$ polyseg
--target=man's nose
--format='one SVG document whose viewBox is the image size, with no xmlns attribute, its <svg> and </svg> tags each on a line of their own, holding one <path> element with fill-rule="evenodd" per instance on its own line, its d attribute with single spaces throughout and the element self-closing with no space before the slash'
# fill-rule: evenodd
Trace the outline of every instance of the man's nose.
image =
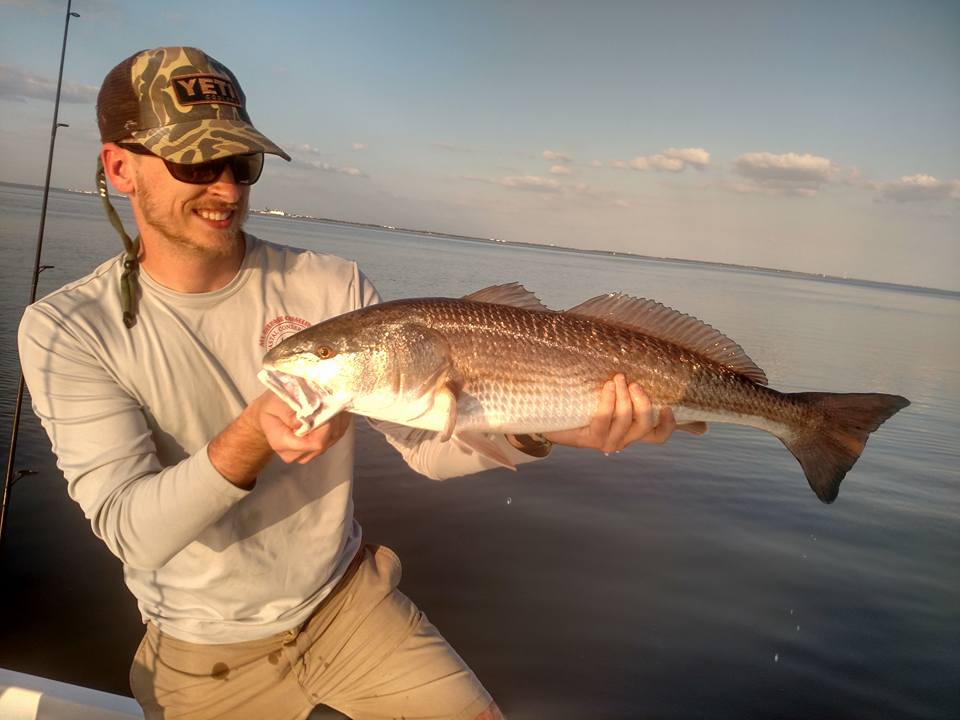
<svg viewBox="0 0 960 720">
<path fill-rule="evenodd" d="M 237 183 L 233 172 L 231 163 L 227 163 L 223 171 L 219 177 L 208 186 L 208 191 L 227 202 L 233 203 L 238 202 L 243 192 L 243 187 Z"/>
</svg>

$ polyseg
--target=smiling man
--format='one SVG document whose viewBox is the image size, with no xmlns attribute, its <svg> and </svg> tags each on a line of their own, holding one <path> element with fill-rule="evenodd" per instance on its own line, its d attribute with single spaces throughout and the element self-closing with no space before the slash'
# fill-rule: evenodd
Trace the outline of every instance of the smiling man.
<svg viewBox="0 0 960 720">
<path fill-rule="evenodd" d="M 149 718 L 303 718 L 320 702 L 356 718 L 499 718 L 500 712 L 474 674 L 414 604 L 399 591 L 400 563 L 390 549 L 364 545 L 352 502 L 354 439 L 351 417 L 343 412 L 301 438 L 291 409 L 256 380 L 262 355 L 286 335 L 315 323 L 378 301 L 376 290 L 353 263 L 331 256 L 265 243 L 242 230 L 252 184 L 259 180 L 265 152 L 290 158 L 252 126 L 239 82 L 226 67 L 195 48 L 173 47 L 138 52 L 109 72 L 100 91 L 97 109 L 102 142 L 99 183 L 109 217 L 125 241 L 126 252 L 27 308 L 18 333 L 21 361 L 36 412 L 48 433 L 72 498 L 80 504 L 94 531 L 123 563 L 126 584 L 136 597 L 147 630 L 131 667 L 131 688 Z M 620 377 L 606 384 L 592 425 L 551 435 L 552 442 L 611 451 L 635 441 L 661 442 L 674 430 L 672 416 L 654 417 L 647 397 Z M 436 479 L 478 472 L 494 463 L 435 438 L 415 439 L 399 427 L 386 435 L 412 468 Z M 495 439 L 515 465 L 548 454 L 549 442 L 502 436 Z M 130 241 L 107 197 L 106 179 L 130 200 L 139 235 Z"/>
</svg>

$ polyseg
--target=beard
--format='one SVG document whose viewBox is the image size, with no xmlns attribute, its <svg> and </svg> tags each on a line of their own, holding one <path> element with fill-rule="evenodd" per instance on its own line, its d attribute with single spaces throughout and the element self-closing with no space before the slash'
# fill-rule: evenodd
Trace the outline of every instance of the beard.
<svg viewBox="0 0 960 720">
<path fill-rule="evenodd" d="M 161 235 L 173 245 L 190 254 L 213 258 L 233 256 L 238 246 L 243 246 L 242 229 L 249 212 L 249 192 L 244 192 L 238 203 L 222 203 L 203 197 L 187 202 L 183 207 L 184 217 L 171 214 L 160 202 L 149 185 L 138 172 L 138 194 L 137 203 L 145 223 Z M 221 230 L 207 229 L 201 236 L 188 230 L 187 221 L 194 211 L 201 208 L 218 211 L 233 211 L 230 227 Z"/>
</svg>

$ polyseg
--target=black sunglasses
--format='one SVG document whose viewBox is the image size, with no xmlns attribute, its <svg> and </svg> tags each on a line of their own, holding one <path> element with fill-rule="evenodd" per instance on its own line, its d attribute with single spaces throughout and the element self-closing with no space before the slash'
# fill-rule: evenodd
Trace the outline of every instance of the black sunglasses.
<svg viewBox="0 0 960 720">
<path fill-rule="evenodd" d="M 264 165 L 264 153 L 248 153 L 250 154 L 234 155 L 194 164 L 175 163 L 164 159 L 163 161 L 170 174 L 179 181 L 191 184 L 210 184 L 220 178 L 225 168 L 229 165 L 235 182 L 240 185 L 252 185 L 258 181 Z M 120 145 L 125 149 L 140 155 L 151 155 L 159 157 L 143 146 L 133 143 Z"/>
</svg>

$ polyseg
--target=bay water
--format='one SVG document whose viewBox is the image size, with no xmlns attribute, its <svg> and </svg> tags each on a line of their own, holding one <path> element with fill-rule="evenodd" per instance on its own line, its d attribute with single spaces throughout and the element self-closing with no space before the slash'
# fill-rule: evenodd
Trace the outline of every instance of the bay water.
<svg viewBox="0 0 960 720">
<path fill-rule="evenodd" d="M 405 565 L 402 587 L 466 658 L 510 718 L 957 718 L 960 709 L 960 294 L 764 271 L 479 242 L 424 234 L 254 215 L 246 229 L 264 239 L 356 259 L 385 298 L 462 295 L 491 284 L 519 281 L 558 310 L 609 290 L 656 299 L 715 326 L 741 344 L 778 390 L 878 391 L 904 395 L 913 402 L 874 434 L 833 505 L 823 505 L 811 494 L 799 465 L 775 438 L 756 430 L 716 425 L 702 438 L 679 433 L 663 446 L 636 445 L 614 456 L 557 447 L 546 461 L 437 483 L 412 473 L 379 435 L 359 422 L 355 499 L 367 540 L 394 547 Z M 120 563 L 96 540 L 78 507 L 68 497 L 45 435 L 26 403 L 15 467 L 35 471 L 14 486 L 0 568 L 0 666 L 128 695 L 127 670 L 143 630 L 134 601 L 123 585 Z M 17 379 L 16 329 L 29 289 L 40 204 L 39 190 L 0 184 L 0 448 L 6 458 Z M 96 197 L 55 191 L 50 195 L 40 296 L 85 273 L 121 249 Z M 134 228 L 126 202 L 116 202 L 129 231 Z"/>
</svg>

